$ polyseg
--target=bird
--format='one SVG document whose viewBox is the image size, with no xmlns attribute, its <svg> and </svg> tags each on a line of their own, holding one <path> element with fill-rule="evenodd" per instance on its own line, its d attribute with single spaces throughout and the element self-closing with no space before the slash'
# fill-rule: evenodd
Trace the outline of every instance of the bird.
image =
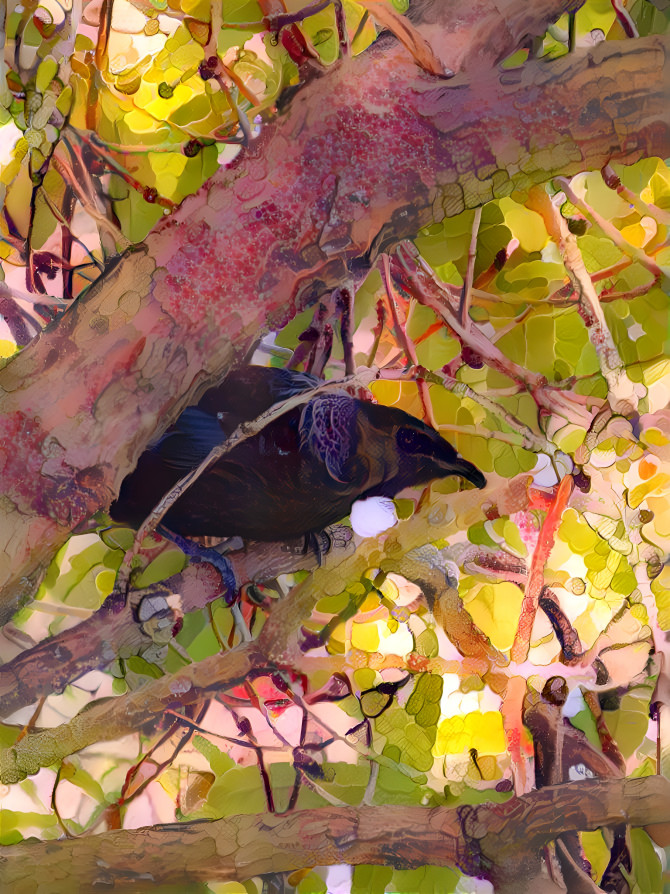
<svg viewBox="0 0 670 894">
<path fill-rule="evenodd" d="M 240 537 L 245 540 L 273 541 L 307 537 L 346 517 L 355 501 L 373 496 L 394 497 L 400 490 L 456 474 L 482 489 L 486 483 L 484 475 L 453 448 L 439 433 L 401 409 L 365 401 L 341 391 L 323 391 L 269 422 L 261 431 L 235 445 L 232 450 L 213 463 L 173 504 L 162 520 L 164 527 L 182 537 Z M 323 382 L 309 374 L 286 369 L 251 366 L 232 371 L 219 386 L 209 390 L 195 407 L 187 408 L 172 427 L 142 454 L 134 471 L 124 478 L 117 501 L 109 508 L 112 520 L 138 527 L 168 490 L 240 424 L 256 418 L 280 400 L 311 390 Z"/>
</svg>

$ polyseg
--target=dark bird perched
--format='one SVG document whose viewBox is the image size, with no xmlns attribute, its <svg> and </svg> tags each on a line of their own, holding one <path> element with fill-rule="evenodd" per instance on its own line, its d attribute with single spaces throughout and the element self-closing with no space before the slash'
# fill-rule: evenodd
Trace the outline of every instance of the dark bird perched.
<svg viewBox="0 0 670 894">
<path fill-rule="evenodd" d="M 169 530 L 184 536 L 240 536 L 246 539 L 268 541 L 295 538 L 316 532 L 346 516 L 356 500 L 373 496 L 394 497 L 402 488 L 457 474 L 481 488 L 486 484 L 482 473 L 463 458 L 438 433 L 400 409 L 368 403 L 342 393 L 319 393 L 306 403 L 281 415 L 213 464 L 172 506 L 162 521 Z M 110 510 L 113 520 L 138 526 L 171 487 L 241 423 L 255 418 L 277 402 L 315 387 L 321 381 L 310 375 L 282 369 L 249 367 L 231 372 L 220 386 L 209 390 L 196 407 L 188 408 L 162 437 L 140 457 L 137 467 L 123 482 L 119 497 Z"/>
</svg>

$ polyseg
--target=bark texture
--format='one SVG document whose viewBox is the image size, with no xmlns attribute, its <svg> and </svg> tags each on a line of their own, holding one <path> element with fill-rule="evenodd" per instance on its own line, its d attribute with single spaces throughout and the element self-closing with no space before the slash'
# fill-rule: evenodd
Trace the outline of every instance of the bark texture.
<svg viewBox="0 0 670 894">
<path fill-rule="evenodd" d="M 25 842 L 4 848 L 0 863 L 0 881 L 4 890 L 32 894 L 68 894 L 72 891 L 111 888 L 138 894 L 168 883 L 242 880 L 263 874 L 290 871 L 307 866 L 375 864 L 411 868 L 427 864 L 454 867 L 467 874 L 491 879 L 498 894 L 518 894 L 554 890 L 540 871 L 541 848 L 561 832 L 596 829 L 622 823 L 639 826 L 670 822 L 670 782 L 660 776 L 623 780 L 593 780 L 552 787 L 501 804 L 452 809 L 387 805 L 378 807 L 333 807 L 296 811 L 283 816 L 240 815 L 204 823 L 198 822 L 109 833 L 58 842 Z"/>
<path fill-rule="evenodd" d="M 371 254 L 415 233 L 422 225 L 504 195 L 520 196 L 557 173 L 568 175 L 613 161 L 631 162 L 644 155 L 670 155 L 670 129 L 666 113 L 667 49 L 661 38 L 603 44 L 550 63 L 535 62 L 504 74 L 474 66 L 475 56 L 494 61 L 492 22 L 442 36 L 438 51 L 461 59 L 465 72 L 449 82 L 419 71 L 404 48 L 389 38 L 305 87 L 229 169 L 222 170 L 151 233 L 142 248 L 123 257 L 75 306 L 0 372 L 0 623 L 31 595 L 49 559 L 77 524 L 109 503 L 147 441 L 232 364 L 262 330 L 282 325 L 303 305 L 334 286 L 352 270 L 363 271 Z M 502 47 L 527 36 L 523 18 L 510 15 Z M 542 4 L 558 15 L 569 3 Z"/>
</svg>

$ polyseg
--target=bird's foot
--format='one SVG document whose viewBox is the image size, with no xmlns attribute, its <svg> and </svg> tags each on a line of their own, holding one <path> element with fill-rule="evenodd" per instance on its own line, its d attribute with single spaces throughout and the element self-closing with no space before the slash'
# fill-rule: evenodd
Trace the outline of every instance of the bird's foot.
<svg viewBox="0 0 670 894">
<path fill-rule="evenodd" d="M 239 600 L 239 589 L 230 562 L 214 548 L 204 546 L 172 532 L 161 526 L 158 531 L 177 545 L 189 558 L 192 563 L 208 562 L 218 570 L 222 579 L 222 591 L 220 595 L 230 609 L 233 620 L 233 630 L 237 633 L 240 643 L 250 642 L 253 638 L 243 615 Z"/>
<path fill-rule="evenodd" d="M 238 597 L 238 586 L 233 571 L 231 563 L 215 549 L 210 547 L 205 547 L 191 540 L 160 526 L 158 530 L 160 534 L 173 542 L 188 556 L 192 563 L 207 562 L 214 566 L 221 573 L 222 583 L 222 589 L 221 596 L 229 606 L 236 602 Z"/>
<path fill-rule="evenodd" d="M 323 558 L 334 549 L 339 550 L 345 549 L 352 539 L 352 531 L 350 527 L 342 524 L 334 524 L 325 529 L 308 533 L 304 537 L 303 555 L 311 553 L 316 557 L 318 568 L 322 565 Z"/>
<path fill-rule="evenodd" d="M 305 542 L 303 551 L 305 555 L 311 551 L 315 555 L 319 567 L 321 566 L 323 558 L 332 548 L 333 542 L 329 533 L 325 530 L 311 532 L 305 535 Z"/>
</svg>

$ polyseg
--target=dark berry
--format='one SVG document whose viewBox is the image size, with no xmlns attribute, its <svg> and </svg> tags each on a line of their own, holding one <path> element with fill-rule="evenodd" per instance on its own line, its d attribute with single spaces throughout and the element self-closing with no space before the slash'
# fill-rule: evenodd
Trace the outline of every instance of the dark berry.
<svg viewBox="0 0 670 894">
<path fill-rule="evenodd" d="M 573 480 L 575 485 L 581 492 L 587 493 L 590 491 L 591 483 L 590 477 L 582 469 L 573 474 Z"/>
<path fill-rule="evenodd" d="M 608 171 L 604 167 L 601 171 L 604 181 L 609 188 L 614 190 L 618 188 L 621 183 L 620 179 L 613 170 Z"/>
<path fill-rule="evenodd" d="M 207 63 L 204 62 L 199 65 L 199 73 L 200 77 L 204 80 L 208 80 L 214 77 L 214 71 L 208 67 Z"/>
<path fill-rule="evenodd" d="M 569 692 L 566 680 L 559 676 L 555 676 L 546 681 L 542 694 L 543 698 L 550 704 L 559 707 L 565 704 Z"/>
<path fill-rule="evenodd" d="M 507 260 L 507 254 L 505 248 L 499 250 L 496 254 L 494 261 L 494 266 L 497 271 L 501 270 L 505 264 Z"/>
<path fill-rule="evenodd" d="M 319 336 L 319 332 L 312 326 L 310 326 L 305 330 L 298 336 L 298 340 L 302 342 L 314 342 L 318 340 Z"/>
<path fill-rule="evenodd" d="M 87 161 L 87 166 L 88 170 L 91 174 L 99 176 L 104 173 L 106 168 L 104 160 L 98 156 L 91 156 Z"/>
<path fill-rule="evenodd" d="M 461 355 L 465 364 L 474 369 L 480 369 L 485 365 L 480 354 L 467 345 L 462 348 Z"/>
<path fill-rule="evenodd" d="M 323 638 L 321 633 L 309 630 L 303 627 L 300 633 L 300 648 L 303 653 L 319 648 L 323 645 Z"/>
<path fill-rule="evenodd" d="M 600 706 L 603 711 L 612 711 L 616 710 L 620 707 L 621 699 L 615 689 L 610 691 L 599 693 L 598 698 Z"/>
<path fill-rule="evenodd" d="M 593 663 L 593 666 L 596 672 L 596 684 L 603 687 L 610 679 L 610 675 L 606 667 L 600 658 L 596 658 Z"/>
<path fill-rule="evenodd" d="M 184 155 L 189 158 L 192 158 L 198 155 L 203 145 L 196 139 L 192 139 L 187 142 L 183 148 Z"/>
<path fill-rule="evenodd" d="M 573 235 L 580 236 L 584 235 L 588 228 L 588 223 L 585 219 L 579 218 L 569 218 L 567 221 L 569 230 Z"/>
</svg>

